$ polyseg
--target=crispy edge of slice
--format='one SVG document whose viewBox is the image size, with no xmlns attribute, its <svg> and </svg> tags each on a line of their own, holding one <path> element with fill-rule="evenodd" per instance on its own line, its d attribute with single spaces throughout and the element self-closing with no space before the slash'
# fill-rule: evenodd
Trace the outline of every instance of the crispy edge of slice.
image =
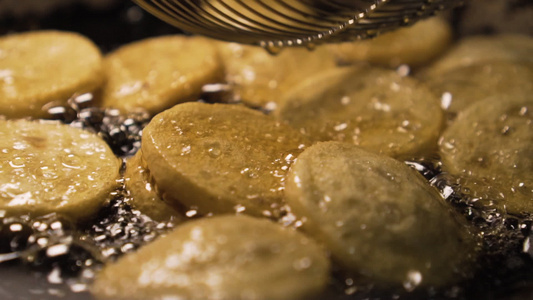
<svg viewBox="0 0 533 300">
<path fill-rule="evenodd" d="M 142 152 L 140 149 L 135 155 L 127 160 L 124 175 L 126 189 L 130 192 L 131 197 L 128 202 L 133 208 L 153 219 L 159 222 L 166 221 L 179 222 L 183 217 L 180 212 L 170 205 L 163 201 L 157 192 L 156 186 L 150 182 L 150 174 L 142 157 Z"/>
</svg>

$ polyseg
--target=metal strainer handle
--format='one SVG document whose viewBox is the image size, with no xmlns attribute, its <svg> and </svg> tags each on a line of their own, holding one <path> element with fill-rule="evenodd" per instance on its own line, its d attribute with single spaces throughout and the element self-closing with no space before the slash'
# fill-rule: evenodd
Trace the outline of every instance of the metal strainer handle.
<svg viewBox="0 0 533 300">
<path fill-rule="evenodd" d="M 436 11 L 450 8 L 462 4 L 465 0 L 133 0 L 142 7 L 159 18 L 185 31 L 223 40 L 269 47 L 277 47 L 335 42 L 373 37 L 380 33 L 413 23 L 423 18 L 433 15 Z"/>
</svg>

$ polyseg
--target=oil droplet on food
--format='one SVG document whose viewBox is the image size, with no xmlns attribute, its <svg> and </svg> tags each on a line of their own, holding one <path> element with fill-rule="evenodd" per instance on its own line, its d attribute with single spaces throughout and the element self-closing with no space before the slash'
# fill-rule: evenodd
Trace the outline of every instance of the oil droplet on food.
<svg viewBox="0 0 533 300">
<path fill-rule="evenodd" d="M 19 157 L 14 157 L 9 163 L 11 167 L 16 168 L 21 168 L 25 167 L 25 162 L 23 158 Z"/>
<path fill-rule="evenodd" d="M 235 206 L 234 205 L 234 209 L 236 213 L 241 213 L 245 211 L 246 209 L 246 207 L 240 204 L 239 204 Z"/>
<path fill-rule="evenodd" d="M 410 73 L 410 67 L 408 65 L 404 64 L 401 64 L 396 70 L 397 73 L 402 77 L 408 76 Z"/>
<path fill-rule="evenodd" d="M 348 96 L 343 96 L 340 101 L 342 105 L 347 105 L 351 102 L 351 98 Z"/>
<path fill-rule="evenodd" d="M 44 179 L 48 180 L 57 179 L 59 176 L 54 168 L 51 168 L 47 166 L 44 166 L 39 169 L 41 174 Z"/>
<path fill-rule="evenodd" d="M 314 43 L 308 42 L 310 43 L 308 43 L 304 46 L 310 51 L 314 51 L 317 47 L 318 46 Z"/>
<path fill-rule="evenodd" d="M 213 158 L 218 158 L 221 154 L 222 152 L 220 148 L 220 144 L 216 143 L 215 143 L 208 146 L 208 150 L 207 151 L 209 156 Z"/>
<path fill-rule="evenodd" d="M 243 168 L 240 173 L 243 175 L 247 176 L 249 178 L 257 178 L 260 176 L 250 168 Z"/>
<path fill-rule="evenodd" d="M 72 169 L 80 169 L 82 164 L 82 160 L 77 156 L 73 154 L 68 154 L 67 156 L 62 159 L 62 165 L 65 167 Z"/>
<path fill-rule="evenodd" d="M 452 103 L 453 97 L 451 93 L 449 92 L 444 92 L 441 97 L 441 108 L 444 110 L 448 110 L 450 107 Z"/>
<path fill-rule="evenodd" d="M 190 154 L 191 150 L 191 146 L 189 145 L 182 147 L 181 152 L 182 157 L 184 155 Z"/>
<path fill-rule="evenodd" d="M 281 44 L 276 45 L 275 43 L 271 41 L 267 42 L 262 41 L 261 43 L 260 41 L 260 46 L 264 49 L 271 55 L 276 56 L 280 54 L 283 49 L 283 45 Z"/>
<path fill-rule="evenodd" d="M 407 273 L 407 277 L 405 281 L 404 280 L 403 285 L 406 291 L 410 292 L 414 290 L 418 286 L 419 286 L 422 281 L 423 278 L 421 273 L 420 272 L 415 270 L 412 270 Z"/>
<path fill-rule="evenodd" d="M 197 214 L 197 210 L 192 209 L 188 211 L 185 214 L 186 216 L 190 218 L 196 216 Z"/>
<path fill-rule="evenodd" d="M 302 258 L 297 260 L 293 262 L 293 267 L 298 271 L 304 270 L 309 268 L 310 266 L 311 268 L 312 263 L 311 259 L 308 257 L 304 257 Z"/>
</svg>

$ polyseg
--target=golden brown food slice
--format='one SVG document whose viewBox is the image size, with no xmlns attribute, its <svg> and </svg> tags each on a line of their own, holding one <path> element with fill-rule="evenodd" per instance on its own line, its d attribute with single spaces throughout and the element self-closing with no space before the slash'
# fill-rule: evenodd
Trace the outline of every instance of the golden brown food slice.
<svg viewBox="0 0 533 300">
<path fill-rule="evenodd" d="M 104 65 L 107 79 L 103 94 L 103 106 L 117 108 L 124 112 L 140 109 L 145 110 L 154 115 L 178 103 L 194 100 L 200 95 L 202 86 L 206 84 L 222 81 L 223 77 L 222 67 L 217 53 L 213 45 L 209 40 L 197 37 L 175 36 L 164 36 L 145 40 L 124 46 L 107 56 L 104 61 Z"/>
<path fill-rule="evenodd" d="M 184 216 L 170 205 L 164 202 L 158 194 L 155 185 L 151 183 L 149 171 L 146 167 L 146 165 L 142 159 L 142 151 L 138 151 L 135 155 L 129 159 L 126 164 L 126 169 L 124 175 L 126 188 L 130 193 L 131 198 L 128 203 L 134 208 L 156 221 L 172 221 L 179 222 Z"/>
<path fill-rule="evenodd" d="M 402 77 L 393 71 L 363 66 L 332 70 L 311 78 L 295 87 L 286 95 L 278 112 L 278 116 L 292 126 L 300 129 L 316 141 L 324 141 L 333 140 L 353 143 L 369 150 L 390 156 L 403 158 L 431 153 L 436 146 L 443 120 L 443 113 L 436 98 L 425 86 L 410 78 Z"/>
<path fill-rule="evenodd" d="M 0 121 L 0 209 L 5 211 L 7 215 L 20 215 L 27 214 L 34 216 L 56 213 L 76 221 L 93 216 L 107 198 L 109 193 L 118 186 L 116 182 L 119 176 L 120 161 L 116 157 L 104 141 L 94 134 L 57 123 L 33 122 L 21 120 L 17 121 Z"/>
<path fill-rule="evenodd" d="M 283 201 L 284 176 L 293 161 L 305 145 L 309 145 L 308 140 L 298 132 L 290 127 L 279 123 L 262 113 L 242 106 L 217 104 L 213 105 L 198 103 L 183 103 L 156 116 L 144 130 L 142 145 L 143 157 L 164 200 L 182 203 L 189 208 L 198 210 L 200 214 L 239 212 L 276 217 Z"/>
<path fill-rule="evenodd" d="M 259 47 L 242 45 L 233 43 L 218 43 L 218 48 L 223 58 L 226 69 L 226 80 L 233 85 L 236 97 L 248 105 L 255 107 L 266 107 L 274 110 L 281 98 L 290 88 L 305 78 L 335 67 L 335 61 L 332 55 L 323 47 L 319 47 L 313 51 L 303 48 L 286 48 L 274 57 L 265 50 Z"/>
<path fill-rule="evenodd" d="M 445 170 L 454 175 L 465 177 L 464 182 L 466 187 L 472 190 L 472 196 L 480 199 L 483 205 L 490 205 L 492 201 L 495 206 L 514 214 L 533 213 L 533 99 L 530 92 L 522 95 L 496 96 L 486 100 L 475 103 L 459 114 L 457 119 L 444 133 L 440 141 L 440 151 L 442 155 Z M 491 187 L 499 191 L 500 196 L 494 197 L 489 194 Z M 473 182 L 469 177 L 477 179 L 483 183 L 472 184 Z"/>
<path fill-rule="evenodd" d="M 420 21 L 408 27 L 385 33 L 371 40 L 359 40 L 350 42 L 328 45 L 328 49 L 334 53 L 341 64 L 349 64 L 364 61 L 377 65 L 388 67 L 397 67 L 402 64 L 406 64 L 412 67 L 418 67 L 423 65 L 435 58 L 446 50 L 451 43 L 452 39 L 452 32 L 451 27 L 445 19 L 436 17 Z"/>
<path fill-rule="evenodd" d="M 98 276 L 92 288 L 92 293 L 99 299 L 251 299 L 306 299 L 319 293 L 325 286 L 329 277 L 329 261 L 323 251 L 317 244 L 300 233 L 280 226 L 269 221 L 245 216 L 221 216 L 192 221 L 177 227 L 173 232 L 132 254 L 127 255 L 114 264 L 106 266 Z"/>
<path fill-rule="evenodd" d="M 64 103 L 73 95 L 79 93 L 93 92 L 100 87 L 103 81 L 102 70 L 102 59 L 100 51 L 91 41 L 77 34 L 73 33 L 54 31 L 37 31 L 34 32 L 10 35 L 0 38 L 0 114 L 10 118 L 34 117 L 38 118 L 46 115 L 42 107 L 46 104 L 53 101 L 59 104 Z"/>
<path fill-rule="evenodd" d="M 449 112 L 456 113 L 466 109 L 469 105 L 494 95 L 500 95 L 504 96 L 511 93 L 528 94 L 533 94 L 533 63 L 521 62 L 492 61 L 453 69 L 435 76 L 427 78 L 427 84 L 437 96 L 441 96 L 448 99 L 447 108 Z"/>
<path fill-rule="evenodd" d="M 463 38 L 456 44 L 443 56 L 434 63 L 421 72 L 421 77 L 430 76 L 438 76 L 451 70 L 472 65 L 495 61 L 512 61 L 517 62 L 524 61 L 533 62 L 533 38 L 525 35 L 505 34 L 500 35 L 486 36 L 474 36 Z"/>
<path fill-rule="evenodd" d="M 455 269 L 462 267 L 474 250 L 473 240 L 465 226 L 456 220 L 436 190 L 415 171 L 397 160 L 365 151 L 354 145 L 337 142 L 322 142 L 307 148 L 293 165 L 287 179 L 286 198 L 293 212 L 304 221 L 303 230 L 324 243 L 338 262 L 347 270 L 374 279 L 383 284 L 404 284 L 407 289 L 422 285 L 446 285 L 460 277 Z"/>
</svg>

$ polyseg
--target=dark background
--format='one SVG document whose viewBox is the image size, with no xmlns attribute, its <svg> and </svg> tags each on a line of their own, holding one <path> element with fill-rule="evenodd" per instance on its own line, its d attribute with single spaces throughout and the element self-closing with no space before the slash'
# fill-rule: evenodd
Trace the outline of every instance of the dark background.
<svg viewBox="0 0 533 300">
<path fill-rule="evenodd" d="M 44 2 L 50 0 L 36 0 L 34 5 L 32 0 L 18 0 L 23 3 L 28 2 L 28 7 L 22 10 L 0 6 L 0 35 L 11 33 L 41 29 L 51 29 L 78 32 L 95 42 L 105 53 L 123 44 L 152 36 L 180 33 L 181 31 L 157 19 L 144 11 L 132 2 L 127 0 L 107 0 L 108 4 L 102 4 L 97 6 L 88 4 L 79 0 L 65 0 L 59 4 L 51 5 L 43 9 L 33 9 L 33 6 L 40 6 L 39 2 Z"/>
</svg>

